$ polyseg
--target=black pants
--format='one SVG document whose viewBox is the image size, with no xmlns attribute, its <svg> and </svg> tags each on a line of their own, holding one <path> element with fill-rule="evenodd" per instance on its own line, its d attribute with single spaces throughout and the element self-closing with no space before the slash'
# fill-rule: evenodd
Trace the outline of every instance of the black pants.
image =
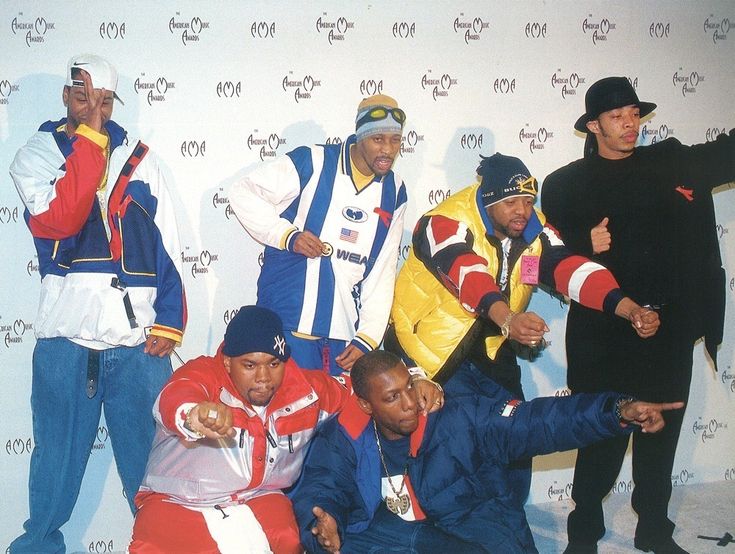
<svg viewBox="0 0 735 554">
<path fill-rule="evenodd" d="M 575 305 L 570 312 L 567 329 L 568 381 L 572 392 L 599 392 L 606 389 L 630 394 L 642 400 L 657 402 L 687 400 L 691 378 L 693 339 L 688 331 L 686 318 L 672 310 L 663 310 L 660 314 L 662 324 L 657 335 L 649 339 L 639 339 L 627 321 L 604 314 L 592 313 Z M 636 537 L 647 542 L 656 542 L 671 536 L 675 525 L 668 517 L 668 505 L 672 489 L 671 476 L 684 410 L 664 413 L 666 426 L 662 432 L 649 435 L 638 431 L 633 434 L 633 482 L 632 505 L 638 516 Z M 627 448 L 629 436 L 605 440 L 579 450 L 574 475 L 572 497 L 576 505 L 568 520 L 568 537 L 571 542 L 596 543 L 605 533 L 602 501 L 615 485 Z"/>
</svg>

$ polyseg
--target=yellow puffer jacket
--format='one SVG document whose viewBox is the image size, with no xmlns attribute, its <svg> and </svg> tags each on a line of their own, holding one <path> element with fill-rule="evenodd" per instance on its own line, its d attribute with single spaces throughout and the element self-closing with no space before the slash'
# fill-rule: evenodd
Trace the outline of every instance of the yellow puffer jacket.
<svg viewBox="0 0 735 554">
<path fill-rule="evenodd" d="M 457 298 L 437 279 L 415 255 L 412 248 L 407 259 L 398 276 L 391 315 L 398 340 L 406 353 L 433 378 L 441 370 L 460 362 L 451 358 L 464 338 L 471 339 L 470 331 L 477 320 L 477 315 L 463 307 Z M 474 237 L 473 250 L 488 262 L 488 272 L 497 280 L 500 262 L 497 250 L 485 237 L 487 230 L 482 218 L 477 199 L 478 183 L 460 191 L 440 204 L 425 215 L 442 215 L 465 223 Z M 515 263 L 510 272 L 510 309 L 517 313 L 525 311 L 534 287 L 520 282 L 520 263 Z M 505 338 L 501 335 L 487 337 L 486 342 L 487 355 L 493 360 Z M 542 244 L 537 235 L 531 241 L 526 254 L 541 256 Z M 535 215 L 538 219 L 533 227 L 543 227 L 544 216 L 536 210 Z"/>
</svg>

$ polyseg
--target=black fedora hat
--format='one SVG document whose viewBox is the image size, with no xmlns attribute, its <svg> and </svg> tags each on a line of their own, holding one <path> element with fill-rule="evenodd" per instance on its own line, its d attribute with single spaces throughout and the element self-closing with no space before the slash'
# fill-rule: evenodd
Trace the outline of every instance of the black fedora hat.
<svg viewBox="0 0 735 554">
<path fill-rule="evenodd" d="M 640 109 L 640 116 L 644 117 L 653 111 L 656 107 L 656 103 L 641 102 L 629 80 L 625 77 L 608 77 L 597 81 L 590 86 L 585 96 L 585 104 L 586 112 L 576 121 L 574 128 L 583 133 L 588 133 L 586 123 L 595 119 L 603 112 L 630 105 L 637 105 Z"/>
</svg>

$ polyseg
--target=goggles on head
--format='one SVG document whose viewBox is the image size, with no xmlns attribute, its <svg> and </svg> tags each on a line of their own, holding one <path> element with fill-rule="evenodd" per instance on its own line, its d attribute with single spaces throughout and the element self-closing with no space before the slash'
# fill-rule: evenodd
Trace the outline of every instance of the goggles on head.
<svg viewBox="0 0 735 554">
<path fill-rule="evenodd" d="M 527 179 L 521 181 L 520 178 L 516 183 L 519 188 L 519 193 L 531 194 L 536 197 L 538 191 L 537 182 L 536 178 L 532 176 Z"/>
<path fill-rule="evenodd" d="M 383 120 L 390 116 L 403 127 L 406 119 L 405 112 L 399 108 L 390 108 L 382 106 L 375 106 L 367 111 L 367 112 L 356 121 L 356 129 L 359 129 L 363 125 L 370 122 Z"/>
</svg>

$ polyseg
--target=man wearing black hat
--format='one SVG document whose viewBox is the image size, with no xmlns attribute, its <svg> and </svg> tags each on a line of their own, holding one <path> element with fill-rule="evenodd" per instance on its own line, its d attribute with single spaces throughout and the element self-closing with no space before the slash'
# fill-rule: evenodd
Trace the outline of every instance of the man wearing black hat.
<svg viewBox="0 0 735 554">
<path fill-rule="evenodd" d="M 585 95 L 586 111 L 577 121 L 574 129 L 587 134 L 584 157 L 548 175 L 543 187 L 542 208 L 569 248 L 609 267 L 623 287 L 637 303 L 655 308 L 661 319 L 661 328 L 654 338 L 643 342 L 619 321 L 572 302 L 567 322 L 568 385 L 573 392 L 625 391 L 650 402 L 686 400 L 689 392 L 694 342 L 704 335 L 706 348 L 714 361 L 721 338 L 724 318 L 724 277 L 716 234 L 712 194 L 713 187 L 735 180 L 735 131 L 710 143 L 686 147 L 673 137 L 648 147 L 636 147 L 641 118 L 652 112 L 657 105 L 640 101 L 626 77 L 608 77 L 594 83 Z M 674 525 L 666 515 L 672 486 L 670 479 L 683 412 L 668 413 L 666 431 L 655 436 L 633 433 L 633 478 L 635 485 L 631 503 L 639 518 L 635 536 L 636 549 L 658 552 L 684 552 L 672 539 Z M 616 480 L 628 443 L 628 437 L 619 437 L 579 450 L 572 494 L 577 506 L 568 519 L 569 552 L 596 552 L 596 543 L 606 533 L 601 502 Z"/>
<path fill-rule="evenodd" d="M 422 368 L 435 380 L 447 384 L 448 389 L 477 392 L 479 386 L 488 395 L 495 387 L 481 385 L 489 378 L 523 399 L 517 353 L 519 349 L 538 349 L 548 328 L 541 317 L 525 310 L 536 285 L 543 284 L 596 310 L 618 315 L 642 337 L 654 335 L 659 319 L 653 311 L 643 308 L 624 296 L 612 274 L 601 265 L 571 253 L 533 205 L 537 193 L 536 180 L 519 158 L 496 154 L 483 160 L 477 170 L 479 182 L 454 194 L 420 219 L 414 232 L 412 249 L 398 276 L 391 315 L 393 323 L 386 337 L 386 347 Z M 529 470 L 524 470 L 518 489 L 519 502 L 525 499 L 530 481 Z"/>
<path fill-rule="evenodd" d="M 138 508 L 130 553 L 166 552 L 187 553 L 302 553 L 290 500 L 281 491 L 294 484 L 300 473 L 307 446 L 320 423 L 341 409 L 350 395 L 344 379 L 330 377 L 326 372 L 302 370 L 292 361 L 280 318 L 269 310 L 254 305 L 241 308 L 228 325 L 222 345 L 214 357 L 203 356 L 190 361 L 178 370 L 161 392 L 154 408 L 157 430 L 142 486 L 135 499 Z M 436 388 L 427 382 L 417 382 L 417 393 L 423 406 L 440 407 L 443 401 Z"/>
</svg>

